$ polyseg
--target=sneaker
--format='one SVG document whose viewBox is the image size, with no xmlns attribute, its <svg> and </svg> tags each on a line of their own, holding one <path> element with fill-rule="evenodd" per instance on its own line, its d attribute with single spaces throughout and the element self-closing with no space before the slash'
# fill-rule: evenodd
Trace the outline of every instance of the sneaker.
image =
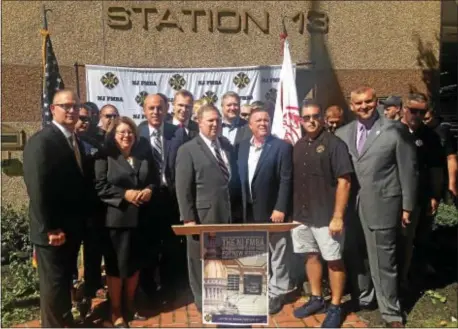
<svg viewBox="0 0 458 329">
<path fill-rule="evenodd" d="M 340 305 L 336 305 L 330 304 L 327 310 L 326 316 L 323 322 L 321 327 L 324 328 L 339 328 L 341 325 L 342 314 L 342 310 Z"/>
<path fill-rule="evenodd" d="M 314 314 L 321 313 L 325 312 L 325 304 L 324 299 L 320 296 L 314 296 L 312 295 L 309 300 L 305 304 L 300 307 L 295 309 L 293 313 L 296 318 L 304 318 Z"/>
</svg>

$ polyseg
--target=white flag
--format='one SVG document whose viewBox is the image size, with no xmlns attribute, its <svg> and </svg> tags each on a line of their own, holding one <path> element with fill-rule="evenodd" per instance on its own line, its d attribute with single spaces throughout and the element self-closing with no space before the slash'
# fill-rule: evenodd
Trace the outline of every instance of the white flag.
<svg viewBox="0 0 458 329">
<path fill-rule="evenodd" d="M 279 138 L 287 141 L 294 145 L 301 137 L 300 115 L 299 110 L 297 92 L 295 81 L 295 76 L 291 59 L 288 40 L 285 38 L 284 45 L 284 49 L 283 53 L 284 57 L 280 76 L 279 89 L 278 87 L 274 116 L 272 126 L 272 134 Z"/>
</svg>

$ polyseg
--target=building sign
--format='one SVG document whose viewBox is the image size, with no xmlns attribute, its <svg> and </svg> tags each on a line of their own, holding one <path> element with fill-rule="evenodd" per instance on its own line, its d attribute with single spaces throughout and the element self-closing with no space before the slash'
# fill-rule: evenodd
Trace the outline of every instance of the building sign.
<svg viewBox="0 0 458 329">
<path fill-rule="evenodd" d="M 203 272 L 202 296 L 203 300 L 202 313 L 204 324 L 236 325 L 268 325 L 268 250 L 268 232 L 239 232 L 222 232 L 202 233 L 202 246 Z"/>
<path fill-rule="evenodd" d="M 281 66 L 258 66 L 248 67 L 183 69 L 179 68 L 161 69 L 152 69 L 86 65 L 86 80 L 87 100 L 93 102 L 99 107 L 109 103 L 117 107 L 121 115 L 131 117 L 138 123 L 145 120 L 142 107 L 145 97 L 152 93 L 162 93 L 172 100 L 176 92 L 181 89 L 185 89 L 191 92 L 196 99 L 205 98 L 218 106 L 224 93 L 231 91 L 237 92 L 240 96 L 242 105 L 256 101 L 262 101 L 268 103 L 273 108 L 275 104 Z"/>
<path fill-rule="evenodd" d="M 225 9 L 218 9 L 214 10 L 206 9 L 179 9 L 173 8 L 159 9 L 152 7 L 137 5 L 133 5 L 128 7 L 116 6 L 108 7 L 106 11 L 107 19 L 107 23 L 110 28 L 121 30 L 128 30 L 132 29 L 136 26 L 140 26 L 147 31 L 152 30 L 160 31 L 173 29 L 182 32 L 187 32 L 191 31 L 195 33 L 206 31 L 212 33 L 217 31 L 221 33 L 234 34 L 243 32 L 247 34 L 251 31 L 257 30 L 265 34 L 270 34 L 271 18 L 270 12 L 265 11 L 255 14 L 247 10 Z M 292 23 L 300 34 L 309 33 L 320 33 L 327 34 L 329 26 L 329 20 L 326 12 L 310 10 L 311 11 L 298 12 L 284 19 Z M 274 16 L 275 20 L 280 24 L 282 17 Z"/>
</svg>

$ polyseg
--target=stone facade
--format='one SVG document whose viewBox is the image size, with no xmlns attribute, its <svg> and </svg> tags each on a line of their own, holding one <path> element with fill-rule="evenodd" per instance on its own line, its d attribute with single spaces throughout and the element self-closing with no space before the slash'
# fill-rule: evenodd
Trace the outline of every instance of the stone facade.
<svg viewBox="0 0 458 329">
<path fill-rule="evenodd" d="M 191 1 L 3 1 L 2 7 L 2 117 L 4 122 L 30 133 L 39 127 L 42 62 L 41 47 L 42 4 L 53 11 L 48 14 L 49 30 L 63 79 L 67 87 L 76 88 L 74 63 L 144 67 L 205 67 L 267 65 L 281 64 L 280 37 L 283 16 L 289 37 L 293 62 L 299 63 L 313 62 L 313 71 L 309 66 L 299 69 L 298 84 L 315 82 L 318 99 L 325 105 L 338 104 L 344 106 L 350 90 L 361 84 L 368 84 L 374 87 L 379 95 L 404 94 L 412 87 L 426 92 L 427 86 L 423 81 L 426 74 L 436 75 L 437 63 L 422 67 L 418 65 L 427 58 L 438 58 L 441 8 L 440 1 Z M 20 178 L 2 174 L 2 202 L 24 203 L 25 192 Z M 80 96 L 85 99 L 85 67 L 79 67 Z M 419 51 L 420 42 L 425 46 Z"/>
</svg>

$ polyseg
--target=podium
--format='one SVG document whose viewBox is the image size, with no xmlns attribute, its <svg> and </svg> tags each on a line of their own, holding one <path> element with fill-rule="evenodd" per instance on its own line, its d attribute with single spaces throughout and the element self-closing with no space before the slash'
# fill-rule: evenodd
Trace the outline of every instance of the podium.
<svg viewBox="0 0 458 329">
<path fill-rule="evenodd" d="M 202 262 L 202 320 L 203 324 L 234 326 L 269 325 L 269 296 L 268 289 L 269 267 L 269 234 L 285 234 L 298 225 L 297 223 L 261 223 L 259 224 L 225 224 L 203 225 L 172 225 L 173 230 L 176 235 L 195 235 L 200 236 L 200 254 Z"/>
</svg>

